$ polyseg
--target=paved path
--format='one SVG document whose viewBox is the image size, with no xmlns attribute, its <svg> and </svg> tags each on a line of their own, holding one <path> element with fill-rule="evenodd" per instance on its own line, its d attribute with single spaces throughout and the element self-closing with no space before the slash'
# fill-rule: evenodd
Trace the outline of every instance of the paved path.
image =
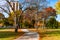
<svg viewBox="0 0 60 40">
<path fill-rule="evenodd" d="M 39 40 L 39 34 L 36 32 L 26 32 L 24 35 L 14 40 Z"/>
</svg>

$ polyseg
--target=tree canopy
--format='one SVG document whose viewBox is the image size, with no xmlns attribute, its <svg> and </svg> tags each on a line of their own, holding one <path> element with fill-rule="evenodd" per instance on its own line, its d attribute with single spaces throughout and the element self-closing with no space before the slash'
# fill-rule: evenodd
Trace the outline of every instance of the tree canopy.
<svg viewBox="0 0 60 40">
<path fill-rule="evenodd" d="M 60 14 L 60 1 L 59 1 L 55 4 L 55 8 L 57 12 L 57 14 Z"/>
</svg>

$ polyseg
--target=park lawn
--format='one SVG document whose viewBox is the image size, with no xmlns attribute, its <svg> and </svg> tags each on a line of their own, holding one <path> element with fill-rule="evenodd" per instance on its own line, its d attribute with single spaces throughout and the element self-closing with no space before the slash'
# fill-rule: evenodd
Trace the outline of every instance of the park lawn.
<svg viewBox="0 0 60 40">
<path fill-rule="evenodd" d="M 2 31 L 2 30 L 1 28 L 0 35 L 0 40 L 13 40 L 23 35 L 24 33 L 25 32 L 20 32 L 16 33 L 13 31 L 6 31 L 6 30 L 10 30 L 8 29 L 2 29 L 5 30 L 5 31 Z"/>
<path fill-rule="evenodd" d="M 44 30 L 44 32 L 40 32 L 39 30 L 40 34 L 39 32 L 40 36 L 40 40 L 60 40 L 60 29 L 46 29 L 48 30 Z"/>
<path fill-rule="evenodd" d="M 39 32 L 40 36 L 41 37 L 38 39 L 42 40 L 60 40 L 60 29 L 42 29 L 44 30 L 40 29 L 38 31 L 35 29 L 30 29 L 30 30 L 35 32 Z M 24 34 L 23 32 L 20 32 L 16 33 L 14 31 L 13 33 L 14 29 L 3 29 L 5 30 L 1 29 L 0 32 L 0 40 L 13 40 Z"/>
</svg>

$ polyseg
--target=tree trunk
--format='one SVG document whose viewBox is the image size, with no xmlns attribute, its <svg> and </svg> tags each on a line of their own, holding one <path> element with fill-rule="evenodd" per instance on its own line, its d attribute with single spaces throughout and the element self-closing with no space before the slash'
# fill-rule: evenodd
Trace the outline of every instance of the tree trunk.
<svg viewBox="0 0 60 40">
<path fill-rule="evenodd" d="M 15 32 L 18 32 L 18 26 L 16 20 L 17 22 L 16 18 L 16 14 L 14 17 L 14 22 Z"/>
<path fill-rule="evenodd" d="M 15 31 L 17 34 L 18 30 L 18 26 L 16 26 Z"/>
</svg>

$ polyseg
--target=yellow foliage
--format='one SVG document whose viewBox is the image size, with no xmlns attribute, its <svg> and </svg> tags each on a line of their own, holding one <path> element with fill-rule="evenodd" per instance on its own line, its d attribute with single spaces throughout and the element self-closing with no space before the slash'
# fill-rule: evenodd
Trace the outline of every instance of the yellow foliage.
<svg viewBox="0 0 60 40">
<path fill-rule="evenodd" d="M 14 12 L 10 12 L 10 16 L 13 16 L 14 14 Z"/>
<path fill-rule="evenodd" d="M 60 11 L 58 9 L 56 13 L 59 14 L 60 14 Z"/>
<path fill-rule="evenodd" d="M 14 23 L 14 12 L 10 12 L 8 20 L 10 24 Z"/>
<path fill-rule="evenodd" d="M 22 12 L 22 10 L 16 10 L 18 11 L 10 12 L 10 16 L 12 16 L 17 15 L 17 16 L 21 14 Z"/>
<path fill-rule="evenodd" d="M 18 16 L 22 13 L 22 10 L 16 10 L 18 11 L 10 12 L 9 18 L 8 19 L 9 23 L 14 23 L 14 19 L 15 15 Z"/>
<path fill-rule="evenodd" d="M 23 10 L 18 10 L 16 12 L 15 10 L 15 14 L 18 16 L 21 15 L 22 11 Z"/>
<path fill-rule="evenodd" d="M 60 10 L 60 2 L 57 2 L 56 5 L 55 5 L 57 10 Z"/>
<path fill-rule="evenodd" d="M 55 4 L 55 9 L 57 10 L 57 14 L 60 14 L 60 1 Z"/>
</svg>

